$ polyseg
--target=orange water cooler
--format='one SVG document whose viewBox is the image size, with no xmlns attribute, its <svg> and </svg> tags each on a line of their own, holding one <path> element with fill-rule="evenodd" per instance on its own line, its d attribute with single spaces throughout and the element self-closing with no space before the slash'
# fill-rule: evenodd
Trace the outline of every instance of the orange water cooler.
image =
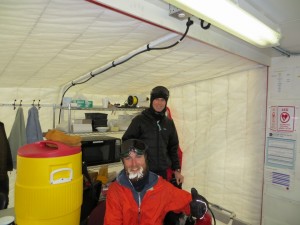
<svg viewBox="0 0 300 225">
<path fill-rule="evenodd" d="M 15 206 L 16 224 L 21 225 L 80 225 L 80 211 L 82 202 L 83 184 L 82 170 L 81 165 L 82 162 L 81 147 L 72 147 L 59 142 L 47 141 L 42 141 L 22 146 L 18 151 L 17 160 L 17 171 L 15 187 Z"/>
</svg>

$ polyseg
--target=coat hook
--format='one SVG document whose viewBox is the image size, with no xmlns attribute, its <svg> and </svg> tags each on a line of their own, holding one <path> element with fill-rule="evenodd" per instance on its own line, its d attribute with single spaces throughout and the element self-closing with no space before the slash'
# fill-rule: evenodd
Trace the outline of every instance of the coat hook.
<svg viewBox="0 0 300 225">
<path fill-rule="evenodd" d="M 20 100 L 20 102 L 19 106 L 22 106 L 22 100 Z"/>
<path fill-rule="evenodd" d="M 35 100 L 33 100 L 32 106 L 34 106 L 34 104 Z"/>
<path fill-rule="evenodd" d="M 16 108 L 16 99 L 15 99 L 13 104 L 14 108 L 15 111 Z"/>
<path fill-rule="evenodd" d="M 40 103 L 40 99 L 38 102 L 38 109 L 40 109 L 41 108 Z"/>
</svg>

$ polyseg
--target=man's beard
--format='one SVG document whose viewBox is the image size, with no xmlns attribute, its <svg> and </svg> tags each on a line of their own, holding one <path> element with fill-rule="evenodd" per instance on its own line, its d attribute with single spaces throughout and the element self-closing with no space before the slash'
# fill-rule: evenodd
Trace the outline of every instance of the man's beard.
<svg viewBox="0 0 300 225">
<path fill-rule="evenodd" d="M 128 172 L 129 179 L 132 180 L 137 179 L 137 180 L 143 177 L 144 176 L 143 171 L 144 170 L 142 167 L 137 171 L 133 172 L 129 171 Z"/>
<path fill-rule="evenodd" d="M 136 183 L 141 181 L 142 179 L 143 181 L 148 174 L 149 173 L 148 168 L 149 167 L 142 168 L 144 167 L 140 167 L 138 171 L 133 172 L 132 170 L 128 169 L 127 168 L 126 173 L 129 179 L 132 183 Z"/>
</svg>

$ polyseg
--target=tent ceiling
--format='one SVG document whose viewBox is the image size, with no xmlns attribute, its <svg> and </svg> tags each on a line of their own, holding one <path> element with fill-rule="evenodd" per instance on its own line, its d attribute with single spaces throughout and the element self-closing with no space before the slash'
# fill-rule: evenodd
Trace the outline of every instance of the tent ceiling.
<svg viewBox="0 0 300 225">
<path fill-rule="evenodd" d="M 0 25 L 1 29 L 0 38 L 0 88 L 60 88 L 77 78 L 113 61 L 155 40 L 165 36 L 172 32 L 103 7 L 84 0 L 66 0 L 62 1 L 54 0 L 28 0 L 24 1 L 12 0 L 1 0 L 0 5 Z M 227 74 L 257 66 L 257 63 L 208 45 L 193 38 L 185 38 L 183 42 L 173 48 L 161 51 L 152 51 L 144 53 L 119 66 L 113 68 L 95 77 L 83 85 L 76 85 L 71 89 L 84 93 L 109 95 L 116 94 L 128 94 L 146 91 L 158 83 L 169 87 Z M 179 37 L 161 44 L 165 46 L 178 41 Z M 185 32 L 185 23 L 183 22 L 177 32 L 181 33 Z"/>
</svg>

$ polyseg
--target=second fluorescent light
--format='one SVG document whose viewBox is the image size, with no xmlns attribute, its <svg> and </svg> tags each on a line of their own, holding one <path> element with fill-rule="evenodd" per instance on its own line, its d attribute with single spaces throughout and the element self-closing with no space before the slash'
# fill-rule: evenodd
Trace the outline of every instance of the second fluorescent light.
<svg viewBox="0 0 300 225">
<path fill-rule="evenodd" d="M 279 41 L 281 37 L 280 33 L 274 29 L 271 28 L 247 12 L 230 1 L 226 0 L 163 0 L 174 6 L 185 11 L 190 14 L 196 17 L 204 20 L 223 30 L 244 40 L 250 43 L 259 47 L 267 47 L 279 45 Z"/>
</svg>

